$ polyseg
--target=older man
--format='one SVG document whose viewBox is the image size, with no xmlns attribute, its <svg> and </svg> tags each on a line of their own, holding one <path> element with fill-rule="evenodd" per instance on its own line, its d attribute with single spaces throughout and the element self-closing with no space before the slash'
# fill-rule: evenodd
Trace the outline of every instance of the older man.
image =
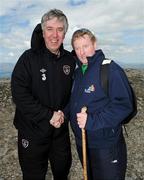
<svg viewBox="0 0 144 180">
<path fill-rule="evenodd" d="M 48 158 L 50 161 L 51 167 L 53 172 L 54 180 L 67 180 L 67 178 L 71 164 L 71 155 L 69 134 L 67 121 L 64 118 L 63 110 L 68 102 L 70 94 L 72 82 L 72 77 L 75 66 L 75 62 L 71 54 L 63 48 L 63 41 L 68 28 L 68 22 L 66 17 L 61 10 L 53 9 L 42 16 L 41 25 L 37 25 L 33 33 L 31 43 L 32 47 L 21 55 L 13 71 L 11 85 L 13 101 L 16 105 L 16 109 L 14 121 L 14 125 L 18 130 L 18 150 L 19 160 L 23 175 L 23 180 L 44 180 L 48 166 Z"/>
</svg>

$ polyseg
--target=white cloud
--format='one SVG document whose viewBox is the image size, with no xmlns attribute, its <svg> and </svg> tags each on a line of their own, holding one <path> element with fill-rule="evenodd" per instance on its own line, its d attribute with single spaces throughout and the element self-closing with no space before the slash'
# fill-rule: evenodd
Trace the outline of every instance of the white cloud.
<svg viewBox="0 0 144 180">
<path fill-rule="evenodd" d="M 144 21 L 144 0 L 125 0 L 124 2 L 121 0 L 88 0 L 83 3 L 79 3 L 78 5 L 70 3 L 70 0 L 55 0 L 57 1 L 49 0 L 5 0 L 5 2 L 0 1 L 0 16 L 8 19 L 4 21 L 1 17 L 2 24 L 2 28 L 0 30 L 0 39 L 1 43 L 0 48 L 5 50 L 0 55 L 3 62 L 7 57 L 8 62 L 8 56 L 6 57 L 5 52 L 13 53 L 15 56 L 14 61 L 16 61 L 16 58 L 26 49 L 30 47 L 30 41 L 32 32 L 36 24 L 40 22 L 42 15 L 47 11 L 52 8 L 57 8 L 63 10 L 67 16 L 69 20 L 69 30 L 67 34 L 64 42 L 66 48 L 71 49 L 70 41 L 73 32 L 78 28 L 84 27 L 88 28 L 93 31 L 98 38 L 98 47 L 103 48 L 107 52 L 111 52 L 115 58 L 122 55 L 123 57 L 126 52 L 130 57 L 130 61 L 134 59 L 134 54 L 138 54 L 139 48 L 141 45 L 144 49 L 144 41 L 143 37 L 144 25 L 143 21 Z M 138 38 L 142 38 L 140 44 L 136 44 L 130 39 L 134 36 Z M 21 26 L 22 21 L 26 25 Z M 131 37 L 125 38 L 131 33 Z M 140 52 L 141 57 L 144 53 Z M 130 43 L 126 43 L 131 40 L 131 45 Z"/>
<path fill-rule="evenodd" d="M 12 52 L 11 51 L 8 55 L 12 57 L 14 57 L 14 53 Z"/>
<path fill-rule="evenodd" d="M 17 0 L 11 0 L 13 1 L 9 0 L 4 0 L 6 1 L 0 1 L 0 16 L 5 15 L 9 13 L 9 10 L 13 8 L 14 9 L 18 2 Z"/>
</svg>

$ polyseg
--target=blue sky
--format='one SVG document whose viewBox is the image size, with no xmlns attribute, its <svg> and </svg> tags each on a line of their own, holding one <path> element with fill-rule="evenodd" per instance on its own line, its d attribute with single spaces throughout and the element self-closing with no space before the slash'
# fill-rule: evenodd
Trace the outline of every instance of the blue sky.
<svg viewBox="0 0 144 180">
<path fill-rule="evenodd" d="M 73 33 L 76 29 L 84 27 L 89 29 L 94 32 L 97 38 L 98 42 L 98 48 L 102 49 L 105 53 L 106 57 L 113 59 L 119 62 L 126 63 L 135 63 L 144 64 L 144 0 L 76 0 L 6 0 L 2 1 L 0 1 L 0 62 L 6 62 L 15 63 L 24 50 L 30 48 L 30 41 L 32 32 L 37 23 L 39 23 L 43 14 L 52 8 L 56 8 L 60 9 L 67 15 L 69 22 L 69 29 L 64 42 L 65 49 L 71 50 L 71 44 L 70 46 L 71 37 Z"/>
</svg>

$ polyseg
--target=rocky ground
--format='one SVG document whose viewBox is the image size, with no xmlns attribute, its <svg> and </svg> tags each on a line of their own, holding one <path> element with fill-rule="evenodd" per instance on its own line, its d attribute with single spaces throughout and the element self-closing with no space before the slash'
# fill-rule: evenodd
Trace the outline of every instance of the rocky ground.
<svg viewBox="0 0 144 180">
<path fill-rule="evenodd" d="M 14 106 L 11 101 L 10 85 L 9 80 L 4 79 L 0 81 L 0 180 L 21 180 L 21 173 L 20 168 L 18 163 L 16 143 L 17 141 L 16 131 L 12 124 L 14 113 Z M 126 139 L 128 150 L 128 164 L 126 180 L 144 180 L 144 110 L 143 112 L 144 106 L 144 70 L 137 70 L 127 69 L 126 72 L 134 88 L 137 95 L 138 105 L 138 114 L 127 126 L 128 137 Z M 72 151 L 73 161 L 70 173 L 69 180 L 82 180 L 82 169 L 75 149 L 75 145 L 74 138 L 71 131 L 71 135 Z M 52 180 L 51 170 L 47 175 L 47 180 Z"/>
</svg>

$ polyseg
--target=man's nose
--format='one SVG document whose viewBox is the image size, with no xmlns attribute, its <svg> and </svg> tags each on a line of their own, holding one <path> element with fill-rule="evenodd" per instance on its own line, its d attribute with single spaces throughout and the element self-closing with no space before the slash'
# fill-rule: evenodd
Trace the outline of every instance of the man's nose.
<svg viewBox="0 0 144 180">
<path fill-rule="evenodd" d="M 58 36 L 58 31 L 56 30 L 53 31 L 53 36 L 56 37 Z"/>
<path fill-rule="evenodd" d="M 80 55 L 84 55 L 84 51 L 82 47 L 80 50 Z"/>
</svg>

